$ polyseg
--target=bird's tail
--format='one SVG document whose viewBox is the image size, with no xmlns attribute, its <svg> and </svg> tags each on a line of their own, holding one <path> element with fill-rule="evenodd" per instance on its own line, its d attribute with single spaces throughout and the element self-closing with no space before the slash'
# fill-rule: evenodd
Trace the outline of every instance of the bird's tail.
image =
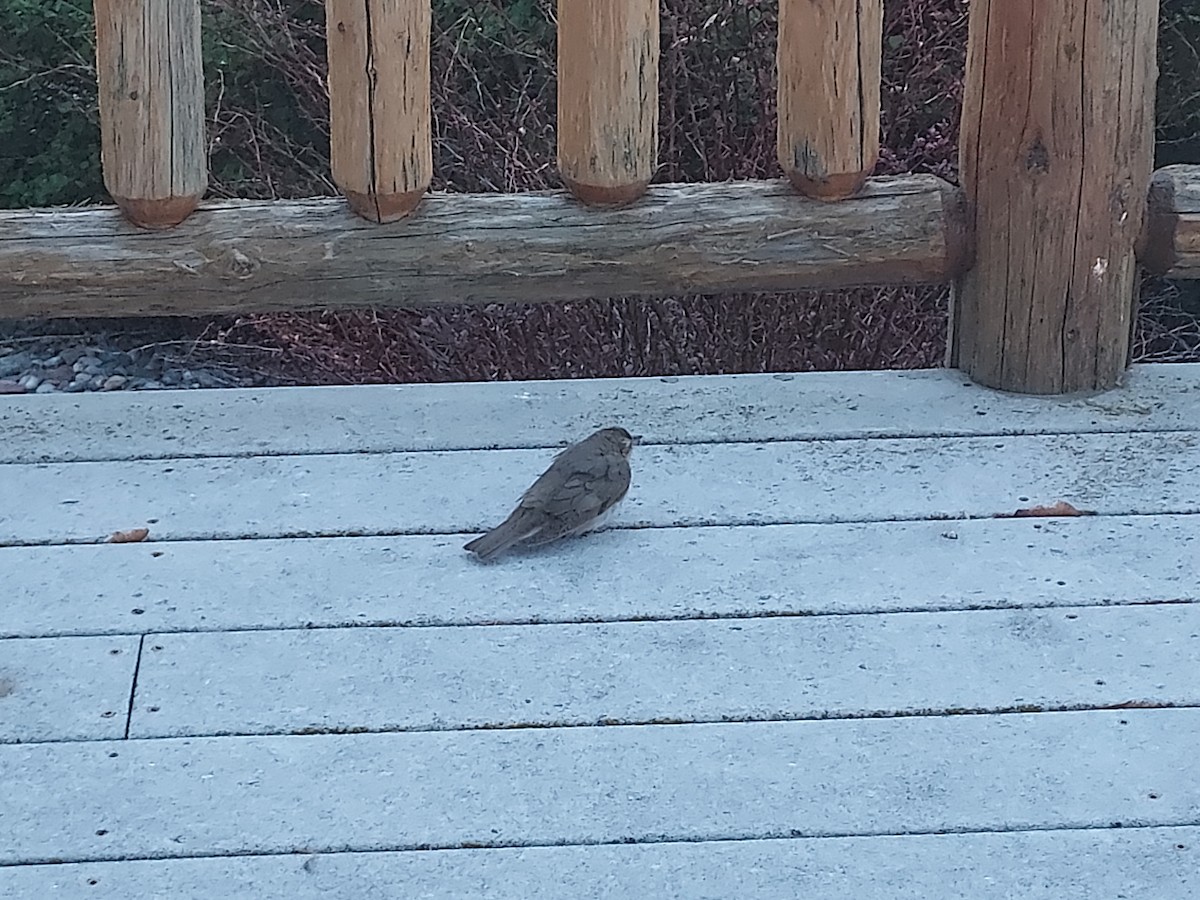
<svg viewBox="0 0 1200 900">
<path fill-rule="evenodd" d="M 540 528 L 539 523 L 533 521 L 527 510 L 518 508 L 502 523 L 488 532 L 464 545 L 464 549 L 474 553 L 482 560 L 488 560 L 534 534 Z"/>
</svg>

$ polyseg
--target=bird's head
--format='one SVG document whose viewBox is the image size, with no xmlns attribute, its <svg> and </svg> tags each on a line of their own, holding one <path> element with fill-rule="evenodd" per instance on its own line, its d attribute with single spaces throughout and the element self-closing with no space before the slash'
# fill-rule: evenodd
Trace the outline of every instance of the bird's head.
<svg viewBox="0 0 1200 900">
<path fill-rule="evenodd" d="M 622 427 L 608 427 L 600 430 L 597 434 L 603 441 L 613 447 L 623 456 L 629 456 L 636 441 L 635 437 Z"/>
</svg>

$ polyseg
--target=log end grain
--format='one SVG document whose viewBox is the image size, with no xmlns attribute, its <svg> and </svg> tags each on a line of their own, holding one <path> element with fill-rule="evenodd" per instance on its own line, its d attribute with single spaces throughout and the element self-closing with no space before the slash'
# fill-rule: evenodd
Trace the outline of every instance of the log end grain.
<svg viewBox="0 0 1200 900">
<path fill-rule="evenodd" d="M 415 211 L 426 194 L 425 188 L 420 190 L 387 194 L 366 193 L 346 190 L 344 194 L 350 207 L 355 214 L 368 221 L 379 223 L 395 222 L 406 217 Z"/>
<path fill-rule="evenodd" d="M 594 185 L 582 183 L 564 175 L 563 182 L 574 197 L 587 206 L 609 208 L 619 208 L 631 205 L 644 196 L 649 186 L 649 180 L 623 185 Z"/>
<path fill-rule="evenodd" d="M 793 169 L 787 172 L 790 182 L 800 193 L 809 198 L 826 201 L 834 201 L 846 199 L 855 195 L 862 189 L 868 177 L 869 172 L 840 173 L 826 176 L 822 178 L 812 178 L 797 170 Z"/>
<path fill-rule="evenodd" d="M 185 220 L 198 206 L 203 195 L 196 194 L 188 196 L 149 200 L 145 199 L 136 199 L 113 196 L 114 201 L 128 220 L 139 227 L 155 230 L 161 230 L 175 227 Z"/>
</svg>

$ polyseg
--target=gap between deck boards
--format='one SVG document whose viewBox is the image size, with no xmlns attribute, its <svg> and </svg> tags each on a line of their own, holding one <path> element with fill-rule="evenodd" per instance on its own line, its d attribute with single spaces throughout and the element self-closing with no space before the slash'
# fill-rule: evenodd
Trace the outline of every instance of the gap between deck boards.
<svg viewBox="0 0 1200 900">
<path fill-rule="evenodd" d="M 135 706 L 139 676 L 142 662 L 145 643 L 148 634 L 141 634 L 139 639 L 130 688 L 126 714 L 126 719 L 123 738 L 127 740 L 130 736 L 130 731 L 132 724 Z"/>
<path fill-rule="evenodd" d="M 850 525 L 976 522 L 1021 518 L 1007 514 L 983 514 L 941 515 L 935 514 L 924 516 L 867 517 L 847 517 L 830 520 L 806 519 L 792 515 L 775 519 L 763 517 L 745 521 L 702 521 L 679 523 L 635 523 L 606 526 L 590 532 L 588 536 L 611 532 L 624 532 L 739 528 L 748 529 L 794 526 L 816 527 Z M 276 532 L 252 535 L 220 532 L 199 536 L 185 534 L 155 537 L 141 545 L 209 542 L 242 542 L 296 540 L 329 540 L 400 537 L 442 537 L 460 539 L 465 542 L 478 535 L 478 531 L 423 529 L 391 529 Z M 1200 516 L 1200 504 L 1193 507 L 1167 508 L 1149 511 L 1130 511 L 1084 512 L 1084 516 L 1096 518 L 1160 518 Z M 0 550 L 7 549 L 105 545 L 110 543 L 108 536 L 20 541 L 0 541 Z M 1043 519 L 1068 518 L 1072 516 L 1047 516 Z M 478 565 L 497 565 L 490 562 Z"/>
<path fill-rule="evenodd" d="M 929 604 L 913 606 L 864 607 L 842 610 L 763 611 L 689 612 L 665 615 L 646 614 L 599 616 L 553 617 L 546 616 L 462 621 L 458 622 L 392 619 L 327 623 L 282 624 L 165 628 L 144 632 L 115 630 L 56 631 L 52 634 L 34 634 L 18 633 L 0 634 L 0 642 L 22 640 L 48 640 L 97 637 L 137 637 L 143 640 L 154 635 L 223 634 L 274 632 L 392 629 L 475 628 L 530 627 L 547 626 L 745 620 L 903 615 L 917 613 L 1056 610 L 1061 609 L 1106 609 L 1126 607 L 1194 605 L 1200 603 L 1199 596 L 1125 600 L 1101 603 L 1089 600 L 1024 603 L 1018 606 L 1010 603 L 967 603 L 951 606 Z"/>
<path fill-rule="evenodd" d="M 707 438 L 688 438 L 638 441 L 637 448 L 650 448 L 679 446 L 696 447 L 706 446 L 841 443 L 856 441 L 910 441 L 1069 436 L 1112 437 L 1146 434 L 1170 434 L 1196 432 L 1196 424 L 1187 423 L 1176 426 L 1170 425 L 1109 430 L 1068 427 L 1033 430 L 1012 428 L 981 431 L 947 429 L 897 434 L 884 431 L 849 434 L 729 437 L 718 440 Z M 59 457 L 47 456 L 29 460 L 0 460 L 0 469 L 10 467 L 122 462 L 168 462 L 270 459 L 288 457 L 300 460 L 313 457 L 348 457 L 492 452 L 559 451 L 569 445 L 565 442 L 518 443 L 509 442 L 502 444 L 466 444 L 443 447 L 422 447 L 398 449 L 315 449 L 299 451 L 286 449 L 237 452 L 223 451 L 201 451 L 169 454 L 151 453 L 134 457 L 113 455 Z"/>
<path fill-rule="evenodd" d="M 1200 827 L 1200 819 L 1180 818 L 1176 820 L 1118 822 L 1102 825 L 1091 823 L 1066 823 L 1044 826 L 1025 824 L 994 828 L 951 826 L 935 829 L 911 829 L 891 831 L 807 831 L 796 829 L 752 835 L 721 834 L 658 836 L 650 835 L 612 840 L 544 842 L 475 841 L 448 843 L 422 843 L 370 846 L 343 845 L 327 848 L 286 851 L 256 851 L 244 849 L 182 855 L 160 854 L 116 855 L 97 854 L 68 859 L 59 857 L 33 858 L 16 862 L 0 862 L 0 869 L 15 869 L 28 866 L 63 866 L 79 864 L 144 861 L 176 861 L 214 859 L 280 857 L 349 854 L 444 852 L 471 850 L 543 849 L 682 844 L 734 844 L 765 841 L 800 840 L 804 841 L 867 838 L 1032 834 L 1060 832 L 1100 832 L 1190 828 Z"/>
<path fill-rule="evenodd" d="M 1106 712 L 1118 712 L 1124 710 L 1200 710 L 1200 703 L 1185 703 L 1132 700 L 1115 704 L 1025 704 L 988 708 L 935 708 L 912 710 L 895 710 L 831 711 L 821 713 L 783 714 L 740 714 L 736 716 L 705 718 L 662 717 L 640 720 L 604 719 L 582 722 L 524 722 L 431 726 L 356 726 L 306 727 L 277 731 L 265 730 L 243 731 L 198 731 L 167 735 L 130 738 L 128 733 L 131 720 L 127 721 L 125 737 L 115 739 L 102 736 L 45 740 L 11 740 L 0 738 L 0 746 L 34 747 L 51 745 L 112 743 L 116 741 L 135 741 L 141 743 L 205 740 L 232 740 L 268 737 L 329 737 L 351 735 L 375 735 L 471 733 L 484 732 L 527 732 L 600 728 L 680 727 L 696 726 L 774 724 L 813 722 L 956 718 Z"/>
</svg>

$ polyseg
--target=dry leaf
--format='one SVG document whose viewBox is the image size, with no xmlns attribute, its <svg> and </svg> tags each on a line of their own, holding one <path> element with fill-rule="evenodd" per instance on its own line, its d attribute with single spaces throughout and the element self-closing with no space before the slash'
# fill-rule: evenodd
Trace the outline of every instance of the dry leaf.
<svg viewBox="0 0 1200 900">
<path fill-rule="evenodd" d="M 108 539 L 108 543 L 134 543 L 146 540 L 149 534 L 149 529 L 144 527 L 123 531 L 114 532 Z"/>
<path fill-rule="evenodd" d="M 1011 517 L 1071 517 L 1095 515 L 1094 511 L 1081 510 L 1064 501 L 1060 501 L 1051 506 L 1038 506 L 1016 510 Z"/>
</svg>

